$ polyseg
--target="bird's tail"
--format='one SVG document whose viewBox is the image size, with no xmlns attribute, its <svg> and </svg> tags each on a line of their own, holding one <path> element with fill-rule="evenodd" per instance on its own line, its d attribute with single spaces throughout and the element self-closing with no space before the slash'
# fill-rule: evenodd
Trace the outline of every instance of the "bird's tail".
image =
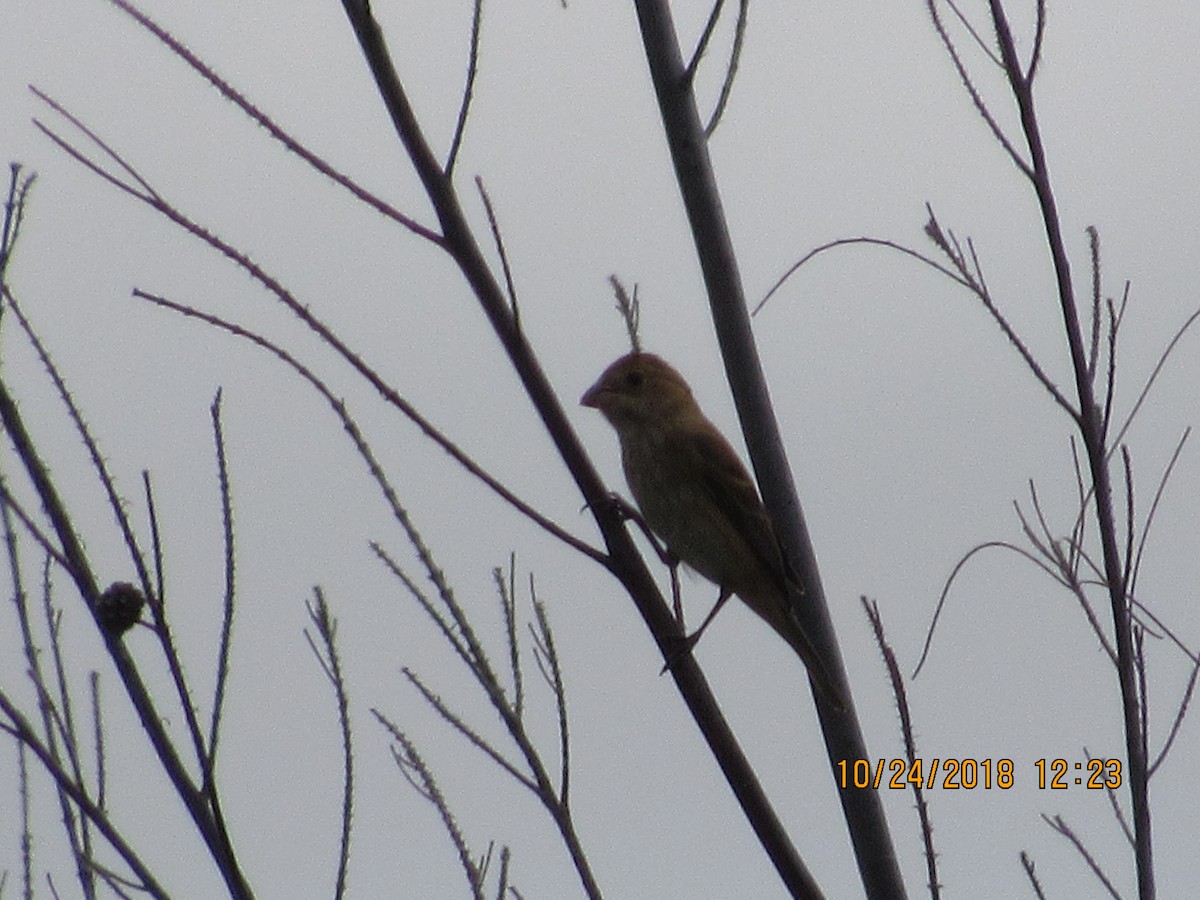
<svg viewBox="0 0 1200 900">
<path fill-rule="evenodd" d="M 789 603 L 779 623 L 772 622 L 776 629 L 795 651 L 804 663 L 816 691 L 838 711 L 845 711 L 848 705 L 843 692 L 834 678 L 830 669 L 807 634 Z"/>
<path fill-rule="evenodd" d="M 794 601 L 802 601 L 804 592 L 796 579 L 782 575 L 766 584 L 760 583 L 750 590 L 744 590 L 738 594 L 748 606 L 769 624 L 795 651 L 805 665 L 816 692 L 838 711 L 845 711 L 849 704 L 844 692 L 796 614 Z"/>
</svg>

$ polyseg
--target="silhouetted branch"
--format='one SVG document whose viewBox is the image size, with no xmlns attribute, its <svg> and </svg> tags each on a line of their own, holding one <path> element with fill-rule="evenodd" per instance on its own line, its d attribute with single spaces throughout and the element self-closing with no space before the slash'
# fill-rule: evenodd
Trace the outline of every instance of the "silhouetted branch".
<svg viewBox="0 0 1200 900">
<path fill-rule="evenodd" d="M 909 772 L 921 765 L 915 747 L 915 733 L 904 680 L 894 652 L 886 638 L 878 603 L 863 596 L 859 598 L 871 624 L 877 645 L 884 660 L 891 684 L 893 697 L 896 703 L 900 718 L 901 731 Z M 937 855 L 933 842 L 933 826 L 925 796 L 922 778 L 910 778 L 905 781 L 912 787 L 922 840 L 926 866 L 927 884 L 932 900 L 938 900 L 941 896 L 941 886 L 937 870 Z"/>
<path fill-rule="evenodd" d="M 316 631 L 316 639 L 306 628 L 305 636 L 334 691 L 338 709 L 339 727 L 342 739 L 343 765 L 343 788 L 338 863 L 334 897 L 339 899 L 345 896 L 349 860 L 353 806 L 354 770 L 352 733 L 349 711 L 349 698 L 337 643 L 337 622 L 331 615 L 321 588 L 314 588 L 314 602 L 308 605 L 310 618 Z"/>
</svg>

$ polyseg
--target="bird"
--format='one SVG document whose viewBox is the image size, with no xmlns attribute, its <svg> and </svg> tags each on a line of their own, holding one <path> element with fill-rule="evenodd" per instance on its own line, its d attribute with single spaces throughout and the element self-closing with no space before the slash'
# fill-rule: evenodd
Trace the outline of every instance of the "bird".
<svg viewBox="0 0 1200 900">
<path fill-rule="evenodd" d="M 817 690 L 837 708 L 844 709 L 840 693 L 816 649 L 793 611 L 791 598 L 804 593 L 779 544 L 770 517 L 745 466 L 732 446 L 701 410 L 685 378 L 661 357 L 637 350 L 614 361 L 582 396 L 581 405 L 598 410 L 617 432 L 626 480 L 645 525 L 664 542 L 670 555 L 718 586 L 718 602 L 697 630 L 685 639 L 690 650 L 730 596 L 736 595 L 783 638 L 802 659 Z"/>
</svg>

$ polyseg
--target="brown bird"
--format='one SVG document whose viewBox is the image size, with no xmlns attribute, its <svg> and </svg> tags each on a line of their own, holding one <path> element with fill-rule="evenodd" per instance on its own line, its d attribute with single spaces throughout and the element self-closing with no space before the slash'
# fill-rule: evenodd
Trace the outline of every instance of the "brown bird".
<svg viewBox="0 0 1200 900">
<path fill-rule="evenodd" d="M 626 479 L 646 525 L 665 542 L 669 553 L 720 587 L 717 605 L 687 641 L 691 648 L 731 594 L 736 594 L 755 612 L 772 626 L 803 660 L 816 687 L 839 709 L 845 706 L 819 656 L 792 611 L 790 597 L 803 592 L 787 564 L 752 479 L 735 451 L 700 409 L 685 378 L 658 356 L 636 351 L 613 362 L 581 399 L 582 405 L 598 409 L 618 433 Z"/>
</svg>

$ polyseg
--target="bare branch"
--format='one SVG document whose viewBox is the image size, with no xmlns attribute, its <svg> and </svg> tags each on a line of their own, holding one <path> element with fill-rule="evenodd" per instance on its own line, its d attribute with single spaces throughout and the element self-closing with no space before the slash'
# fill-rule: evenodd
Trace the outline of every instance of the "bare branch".
<svg viewBox="0 0 1200 900">
<path fill-rule="evenodd" d="M 208 751 L 204 767 L 204 790 L 215 798 L 216 792 L 214 778 L 218 749 L 220 726 L 228 674 L 233 622 L 235 609 L 235 562 L 232 503 L 225 444 L 220 414 L 221 394 L 219 388 L 210 409 L 214 438 L 222 516 L 222 530 L 224 543 L 225 585 L 221 633 L 217 658 L 217 671 L 208 741 Z"/>
<path fill-rule="evenodd" d="M 442 236 L 415 221 L 357 184 L 347 176 L 339 172 L 317 155 L 303 146 L 196 56 L 181 43 L 126 0 L 109 0 L 129 15 L 209 83 L 278 141 L 320 173 L 347 190 L 358 199 L 417 235 L 437 245 L 442 245 Z M 42 93 L 33 88 L 36 94 L 60 112 L 65 112 Z"/>
<path fill-rule="evenodd" d="M 349 858 L 353 804 L 354 774 L 352 734 L 349 712 L 349 699 L 336 640 L 337 622 L 331 615 L 321 588 L 314 588 L 314 601 L 308 607 L 310 618 L 316 630 L 320 646 L 306 628 L 305 635 L 334 691 L 338 709 L 339 727 L 342 739 L 343 761 L 343 788 L 338 866 L 334 897 L 340 900 L 345 894 Z"/>
<path fill-rule="evenodd" d="M 1092 274 L 1091 337 L 1087 368 L 1089 380 L 1094 382 L 1098 358 L 1101 315 L 1101 273 L 1099 239 L 1098 232 L 1094 226 L 1088 226 L 1087 231 L 1089 239 Z"/>
<path fill-rule="evenodd" d="M 1036 897 L 1040 900 L 1046 900 L 1046 897 L 1038 880 L 1035 873 L 1035 866 L 1033 861 L 1026 851 L 1022 850 L 1019 857 L 1020 861 Z"/>
<path fill-rule="evenodd" d="M 999 548 L 1011 551 L 1033 563 L 1057 581 L 1062 582 L 1061 575 L 1036 556 L 1023 548 L 1009 542 L 1001 541 L 989 541 L 977 545 L 967 552 L 955 565 L 942 590 L 929 627 L 920 657 L 911 677 L 915 679 L 923 667 L 930 651 L 934 632 L 946 602 L 950 589 L 957 577 L 968 561 L 978 553 L 990 548 Z"/>
<path fill-rule="evenodd" d="M 70 796 L 72 802 L 90 820 L 141 882 L 140 888 L 153 897 L 169 900 L 169 895 L 158 883 L 151 872 L 109 819 L 105 811 L 95 804 L 80 785 L 64 770 L 44 743 L 40 741 L 27 721 L 3 691 L 0 691 L 0 709 L 8 719 L 8 723 L 0 722 L 0 730 L 8 733 L 37 756 L 43 767 L 54 780 L 58 788 Z"/>
<path fill-rule="evenodd" d="M 520 328 L 520 320 L 519 305 L 509 260 L 502 237 L 493 205 L 481 177 L 476 176 L 475 182 L 484 205 L 490 229 L 501 263 L 515 328 Z"/>
<path fill-rule="evenodd" d="M 1161 501 L 1164 495 L 1166 486 L 1191 432 L 1190 426 L 1185 429 L 1181 438 L 1177 444 L 1167 465 L 1160 479 L 1143 525 L 1134 560 L 1127 581 L 1127 591 L 1132 596 L 1136 591 L 1136 583 L 1146 549 L 1149 533 Z"/>
<path fill-rule="evenodd" d="M 720 123 L 726 110 L 741 59 L 745 38 L 748 16 L 749 0 L 739 0 L 739 10 L 735 25 L 734 37 L 729 60 L 718 99 L 710 118 L 704 129 L 705 137 L 710 139 Z"/>
<path fill-rule="evenodd" d="M 704 29 L 684 73 L 684 84 L 689 87 L 693 86 L 695 77 L 700 61 L 708 47 L 724 6 L 725 0 L 715 0 L 710 12 Z"/>
<path fill-rule="evenodd" d="M 927 7 L 934 25 L 958 73 L 960 80 L 967 91 L 976 109 L 992 132 L 994 137 L 1008 155 L 1015 166 L 1031 180 L 1034 174 L 1031 165 L 1023 159 L 1003 131 L 972 81 L 957 48 L 945 27 L 937 8 L 937 0 L 927 0 Z"/>
<path fill-rule="evenodd" d="M 607 565 L 605 554 L 575 537 L 521 499 L 478 464 L 414 407 L 370 369 L 348 348 L 336 341 L 334 349 L 349 355 L 349 359 L 360 372 L 369 373 L 368 379 L 390 404 L 399 410 L 425 434 L 468 471 L 519 512 L 561 541 L 603 565 Z M 319 391 L 346 425 L 343 402 L 334 395 L 326 385 L 292 355 L 264 337 L 226 320 L 135 288 L 134 296 L 214 326 L 247 340 L 275 355 Z M 385 492 L 394 511 L 400 506 L 389 483 L 363 441 L 357 425 L 346 428 L 362 455 L 366 447 L 367 454 L 364 458 L 377 481 Z"/>
<path fill-rule="evenodd" d="M 915 742 L 914 728 L 902 674 L 894 652 L 886 638 L 878 603 L 861 595 L 860 601 L 872 626 L 877 646 L 882 654 L 891 683 L 892 692 L 900 717 L 901 731 L 906 757 L 910 770 L 919 765 Z M 937 870 L 937 855 L 933 842 L 933 826 L 925 796 L 922 780 L 909 778 L 908 782 L 913 790 L 923 844 L 926 865 L 927 885 L 932 900 L 938 900 L 941 896 L 941 886 Z"/>
<path fill-rule="evenodd" d="M 1089 868 L 1114 900 L 1122 900 L 1121 896 L 1082 842 L 1061 816 L 1056 815 L 1052 818 L 1043 814 L 1041 817 L 1049 827 L 1067 839 L 1075 848 Z"/>
<path fill-rule="evenodd" d="M 377 710 L 371 710 L 374 716 L 399 745 L 400 749 L 393 749 L 393 756 L 402 772 L 418 792 L 430 802 L 438 812 L 447 833 L 455 847 L 474 900 L 484 900 L 482 873 L 472 860 L 466 842 L 432 773 L 408 737 Z"/>
<path fill-rule="evenodd" d="M 465 131 L 477 75 L 481 34 L 482 14 L 482 0 L 474 0 L 466 77 L 456 125 L 445 167 L 446 175 L 452 178 L 455 166 Z"/>
</svg>

